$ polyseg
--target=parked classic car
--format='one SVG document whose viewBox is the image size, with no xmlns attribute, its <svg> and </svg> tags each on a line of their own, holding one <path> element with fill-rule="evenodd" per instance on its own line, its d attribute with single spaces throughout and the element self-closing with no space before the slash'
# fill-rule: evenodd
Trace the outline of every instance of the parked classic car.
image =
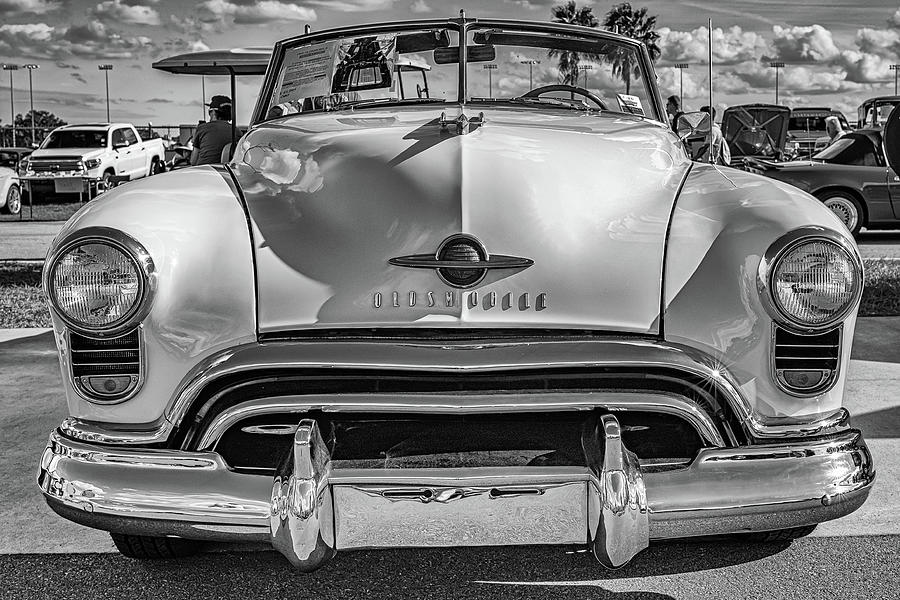
<svg viewBox="0 0 900 600">
<path fill-rule="evenodd" d="M 0 213 L 5 214 L 18 214 L 21 210 L 21 185 L 16 171 L 12 168 L 0 166 Z"/>
<path fill-rule="evenodd" d="M 900 179 L 887 163 L 882 148 L 882 134 L 880 129 L 863 129 L 843 136 L 825 149 L 814 155 L 811 160 L 780 163 L 750 159 L 746 165 L 747 169 L 793 185 L 815 196 L 837 215 L 852 234 L 856 235 L 863 226 L 869 229 L 897 228 L 900 223 Z"/>
<path fill-rule="evenodd" d="M 300 571 L 316 569 L 342 549 L 517 544 L 582 544 L 606 566 L 622 566 L 655 539 L 740 533 L 748 540 L 789 540 L 860 507 L 874 483 L 873 460 L 842 404 L 862 280 L 861 260 L 852 238 L 834 214 L 804 191 L 746 172 L 691 162 L 679 137 L 669 129 L 646 46 L 608 31 L 560 24 L 461 17 L 348 27 L 292 37 L 276 45 L 250 124 L 228 165 L 188 168 L 114 189 L 73 216 L 53 243 L 44 274 L 70 415 L 50 437 L 37 479 L 49 505 L 67 519 L 111 532 L 119 551 L 134 557 L 174 556 L 193 551 L 198 540 L 269 541 Z M 390 63 L 411 54 L 428 64 L 429 98 L 400 91 Z M 559 83 L 558 57 L 592 63 L 589 88 Z M 323 97 L 301 113 L 270 117 L 272 106 Z"/>
<path fill-rule="evenodd" d="M 791 111 L 787 106 L 764 104 L 748 104 L 728 107 L 723 113 L 721 129 L 726 142 L 729 146 L 733 165 L 741 164 L 745 158 L 758 158 L 781 161 L 786 158 L 785 147 L 787 142 L 789 119 Z"/>
<path fill-rule="evenodd" d="M 806 107 L 791 110 L 788 128 L 788 141 L 796 142 L 798 154 L 804 158 L 810 156 L 816 149 L 817 142 L 824 138 L 828 141 L 828 135 L 826 127 L 826 118 L 831 117 L 836 117 L 844 132 L 849 132 L 851 128 L 845 116 L 839 111 L 824 107 Z"/>
<path fill-rule="evenodd" d="M 894 107 L 900 104 L 900 96 L 882 96 L 868 99 L 861 104 L 857 110 L 857 115 L 858 119 L 857 128 L 879 128 L 883 126 Z"/>
</svg>

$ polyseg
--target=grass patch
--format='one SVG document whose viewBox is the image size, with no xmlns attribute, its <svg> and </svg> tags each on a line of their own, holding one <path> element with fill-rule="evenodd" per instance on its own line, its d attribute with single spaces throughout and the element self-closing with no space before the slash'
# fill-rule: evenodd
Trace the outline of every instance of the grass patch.
<svg viewBox="0 0 900 600">
<path fill-rule="evenodd" d="M 865 269 L 865 285 L 859 315 L 864 316 L 900 316 L 900 260 L 880 259 L 869 259 L 864 261 Z"/>
<path fill-rule="evenodd" d="M 14 215 L 0 214 L 0 222 L 11 221 L 66 221 L 85 204 L 80 202 L 37 204 L 30 208 L 24 200 L 21 210 L 21 214 Z"/>
<path fill-rule="evenodd" d="M 41 275 L 42 265 L 35 263 L 0 263 L 0 328 L 51 327 L 50 318 L 41 288 Z M 900 260 L 880 259 L 866 259 L 865 264 L 865 286 L 859 316 L 900 316 Z"/>
<path fill-rule="evenodd" d="M 19 263 L 5 264 L 0 262 L 0 328 L 51 327 L 50 315 L 42 292 L 41 279 L 42 264 L 31 263 L 25 264 Z"/>
</svg>

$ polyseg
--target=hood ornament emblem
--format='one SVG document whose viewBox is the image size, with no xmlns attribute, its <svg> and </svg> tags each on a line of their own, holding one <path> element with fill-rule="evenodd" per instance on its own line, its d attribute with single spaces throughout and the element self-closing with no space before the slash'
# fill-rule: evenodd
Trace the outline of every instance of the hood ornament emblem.
<svg viewBox="0 0 900 600">
<path fill-rule="evenodd" d="M 389 259 L 391 265 L 412 268 L 435 269 L 441 280 L 448 285 L 458 288 L 470 288 L 480 283 L 490 269 L 523 269 L 535 264 L 532 259 L 503 255 L 489 255 L 483 243 L 473 236 L 464 234 L 455 234 L 443 240 L 434 254 L 422 254 L 402 256 Z"/>
</svg>

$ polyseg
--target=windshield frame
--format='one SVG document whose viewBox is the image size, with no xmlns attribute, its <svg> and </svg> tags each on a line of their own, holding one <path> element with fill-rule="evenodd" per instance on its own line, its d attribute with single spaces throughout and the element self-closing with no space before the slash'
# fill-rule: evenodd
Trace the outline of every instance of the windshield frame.
<svg viewBox="0 0 900 600">
<path fill-rule="evenodd" d="M 275 44 L 259 95 L 251 119 L 251 127 L 265 121 L 270 98 L 274 93 L 278 77 L 287 48 L 300 44 L 312 43 L 350 36 L 366 36 L 389 32 L 410 31 L 432 28 L 448 28 L 458 32 L 460 54 L 458 80 L 457 101 L 446 102 L 464 107 L 467 102 L 467 69 L 466 42 L 470 27 L 485 28 L 495 27 L 516 29 L 526 32 L 561 34 L 601 42 L 611 42 L 633 47 L 639 59 L 641 70 L 645 73 L 651 106 L 645 112 L 644 118 L 665 123 L 664 105 L 656 80 L 656 73 L 645 45 L 639 41 L 601 29 L 559 23 L 502 19 L 477 19 L 461 17 L 453 19 L 428 19 L 379 23 L 335 28 L 288 38 Z"/>
</svg>

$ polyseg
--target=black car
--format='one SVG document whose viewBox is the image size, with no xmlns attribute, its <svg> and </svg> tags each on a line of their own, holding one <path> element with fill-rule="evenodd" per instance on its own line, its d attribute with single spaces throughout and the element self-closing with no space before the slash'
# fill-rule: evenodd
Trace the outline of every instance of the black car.
<svg viewBox="0 0 900 600">
<path fill-rule="evenodd" d="M 21 174 L 19 166 L 22 159 L 30 155 L 33 151 L 33 149 L 25 147 L 7 147 L 5 148 L 0 148 L 0 166 L 6 167 L 15 170 L 17 174 Z"/>
<path fill-rule="evenodd" d="M 809 160 L 780 163 L 756 159 L 748 159 L 743 162 L 746 169 L 789 183 L 815 196 L 840 217 L 850 231 L 856 235 L 862 226 L 871 229 L 900 228 L 900 179 L 887 163 L 882 150 L 882 129 L 862 129 L 842 136 Z"/>
</svg>

